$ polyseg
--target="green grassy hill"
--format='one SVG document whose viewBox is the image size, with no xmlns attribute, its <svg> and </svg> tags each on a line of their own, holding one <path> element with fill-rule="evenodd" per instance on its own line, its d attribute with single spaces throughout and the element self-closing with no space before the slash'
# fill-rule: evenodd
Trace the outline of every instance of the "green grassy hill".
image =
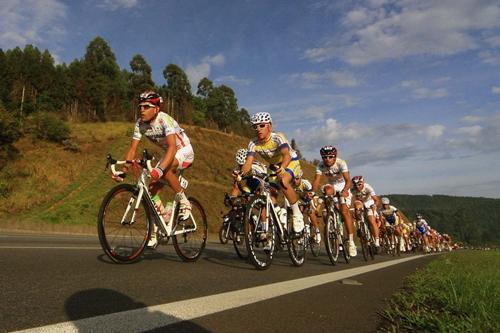
<svg viewBox="0 0 500 333">
<path fill-rule="evenodd" d="M 0 228 L 17 228 L 37 230 L 58 230 L 94 232 L 99 205 L 103 197 L 116 183 L 111 179 L 109 170 L 104 170 L 107 154 L 111 153 L 117 159 L 123 158 L 130 142 L 133 128 L 133 123 L 89 123 L 71 125 L 72 140 L 80 148 L 80 152 L 72 152 L 61 145 L 24 138 L 15 144 L 21 153 L 21 157 L 7 164 L 0 172 L 0 184 L 3 190 L 0 202 Z M 237 149 L 247 146 L 249 140 L 243 137 L 194 126 L 184 126 L 192 142 L 195 152 L 195 163 L 185 174 L 190 183 L 187 193 L 199 198 L 208 215 L 210 231 L 217 231 L 220 224 L 221 213 L 226 209 L 223 205 L 223 195 L 230 190 L 232 182 L 231 171 L 235 165 L 234 156 Z M 143 139 L 139 148 L 146 148 L 158 158 L 161 154 L 160 149 Z M 304 165 L 305 175 L 312 177 L 314 168 L 312 165 Z M 162 192 L 164 200 L 171 197 L 171 190 Z"/>
<path fill-rule="evenodd" d="M 473 197 L 459 197 L 440 195 L 399 195 L 389 195 L 392 204 L 396 206 L 408 216 L 412 221 L 417 212 L 422 213 L 431 226 L 441 232 L 446 232 L 456 239 L 469 244 L 476 245 L 500 245 L 500 199 L 483 198 Z"/>
</svg>

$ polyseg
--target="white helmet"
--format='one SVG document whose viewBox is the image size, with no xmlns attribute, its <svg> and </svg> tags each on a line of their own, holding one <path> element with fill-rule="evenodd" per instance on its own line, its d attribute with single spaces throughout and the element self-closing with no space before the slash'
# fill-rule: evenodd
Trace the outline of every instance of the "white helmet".
<svg viewBox="0 0 500 333">
<path fill-rule="evenodd" d="M 380 199 L 382 200 L 381 201 L 383 205 L 389 205 L 390 203 L 390 202 L 389 198 L 385 197 L 384 197 Z"/>
<path fill-rule="evenodd" d="M 255 124 L 266 123 L 272 123 L 272 119 L 270 114 L 266 112 L 259 112 L 251 116 L 251 123 L 255 125 Z"/>
<path fill-rule="evenodd" d="M 235 157 L 236 163 L 241 166 L 242 165 L 245 163 L 247 156 L 247 149 L 242 149 L 244 148 L 237 150 Z"/>
</svg>

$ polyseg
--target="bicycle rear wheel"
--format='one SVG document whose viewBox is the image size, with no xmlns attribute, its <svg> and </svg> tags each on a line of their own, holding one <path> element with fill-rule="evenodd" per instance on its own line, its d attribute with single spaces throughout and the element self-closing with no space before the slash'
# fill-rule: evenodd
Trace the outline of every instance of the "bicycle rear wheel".
<svg viewBox="0 0 500 333">
<path fill-rule="evenodd" d="M 334 214 L 330 210 L 327 214 L 325 224 L 325 248 L 332 265 L 336 265 L 338 260 L 339 252 L 339 245 L 337 233 L 335 229 L 336 219 Z"/>
<path fill-rule="evenodd" d="M 228 242 L 229 231 L 230 225 L 228 224 L 222 224 L 219 230 L 219 239 L 221 244 L 227 244 Z"/>
<path fill-rule="evenodd" d="M 255 197 L 248 204 L 244 219 L 245 241 L 247 249 L 249 261 L 259 270 L 265 270 L 269 268 L 273 259 L 275 244 L 275 226 L 271 214 L 269 217 L 269 222 L 267 228 L 263 225 L 265 214 L 271 213 L 265 211 L 266 202 L 264 197 Z"/>
<path fill-rule="evenodd" d="M 120 184 L 109 191 L 104 198 L 101 204 L 99 211 L 97 224 L 99 239 L 102 247 L 107 256 L 113 261 L 117 263 L 131 263 L 138 260 L 144 250 L 152 232 L 152 223 L 150 211 L 143 197 L 137 210 L 134 209 L 137 202 L 138 188 L 130 184 Z"/>
<path fill-rule="evenodd" d="M 206 215 L 202 206 L 195 198 L 189 196 L 188 200 L 190 201 L 192 209 L 190 216 L 187 220 L 180 221 L 177 215 L 175 231 L 183 230 L 185 232 L 173 236 L 173 244 L 176 252 L 183 261 L 192 262 L 197 260 L 205 247 L 207 238 L 208 228 Z"/>
<path fill-rule="evenodd" d="M 233 236 L 233 245 L 235 249 L 235 251 L 239 258 L 244 259 L 244 260 L 248 259 L 248 253 L 245 241 L 245 234 L 242 232 L 234 232 L 232 238 Z"/>
</svg>

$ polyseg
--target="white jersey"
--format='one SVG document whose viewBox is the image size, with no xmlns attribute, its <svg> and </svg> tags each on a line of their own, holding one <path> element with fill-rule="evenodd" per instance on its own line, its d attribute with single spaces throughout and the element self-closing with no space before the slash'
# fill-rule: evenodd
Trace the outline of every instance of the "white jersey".
<svg viewBox="0 0 500 333">
<path fill-rule="evenodd" d="M 174 119 L 164 112 L 159 112 L 155 119 L 148 123 L 146 122 L 142 122 L 140 119 L 136 122 L 133 137 L 134 140 L 140 140 L 143 134 L 150 140 L 164 149 L 168 148 L 165 138 L 169 135 L 175 135 L 176 139 L 176 147 L 178 150 L 182 148 L 190 145 L 190 141 L 185 132 Z"/>
<path fill-rule="evenodd" d="M 414 220 L 413 222 L 417 227 L 422 228 L 426 230 L 430 229 L 429 228 L 429 226 L 425 219 L 422 219 L 418 220 Z"/>
<path fill-rule="evenodd" d="M 363 189 L 359 190 L 356 186 L 351 187 L 351 191 L 354 198 L 363 202 L 367 202 L 370 200 L 372 200 L 372 196 L 375 196 L 376 194 L 374 190 L 368 183 L 364 183 Z"/>
<path fill-rule="evenodd" d="M 307 180 L 303 178 L 301 178 L 301 180 L 299 184 L 293 186 L 294 190 L 299 193 L 309 192 L 312 190 L 312 186 L 310 182 Z"/>
<path fill-rule="evenodd" d="M 331 167 L 327 167 L 322 160 L 317 166 L 316 173 L 318 175 L 324 175 L 328 177 L 328 183 L 333 185 L 337 184 L 346 183 L 343 177 L 343 173 L 349 171 L 346 163 L 344 160 L 337 158 L 335 162 Z"/>
</svg>

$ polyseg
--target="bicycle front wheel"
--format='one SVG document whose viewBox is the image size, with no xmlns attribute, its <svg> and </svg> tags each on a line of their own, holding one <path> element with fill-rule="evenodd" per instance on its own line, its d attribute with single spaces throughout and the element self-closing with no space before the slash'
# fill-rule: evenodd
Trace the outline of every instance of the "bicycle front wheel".
<svg viewBox="0 0 500 333">
<path fill-rule="evenodd" d="M 208 231 L 208 227 L 206 215 L 202 206 L 199 201 L 192 197 L 187 198 L 191 204 L 191 213 L 188 219 L 180 221 L 177 216 L 177 221 L 174 229 L 176 232 L 182 230 L 182 234 L 177 234 L 173 236 L 173 243 L 176 253 L 183 261 L 190 262 L 196 261 L 201 255 L 206 243 Z"/>
<path fill-rule="evenodd" d="M 332 265 L 336 265 L 338 260 L 339 252 L 339 241 L 335 226 L 336 220 L 334 215 L 331 211 L 327 213 L 325 224 L 325 237 L 324 235 L 325 243 L 325 248 Z"/>
<path fill-rule="evenodd" d="M 264 198 L 260 197 L 255 197 L 248 205 L 244 219 L 245 241 L 247 249 L 249 261 L 259 270 L 265 270 L 270 267 L 273 259 L 275 244 L 275 225 L 270 215 L 267 227 L 265 221 L 266 214 L 271 213 L 266 211 L 266 202 Z"/>
<path fill-rule="evenodd" d="M 120 184 L 109 191 L 102 201 L 99 212 L 97 224 L 99 239 L 102 247 L 107 256 L 113 261 L 117 263 L 131 263 L 139 259 L 146 246 L 152 231 L 152 224 L 150 211 L 143 198 L 136 211 L 135 207 L 137 203 L 138 188 L 130 184 Z"/>
</svg>

